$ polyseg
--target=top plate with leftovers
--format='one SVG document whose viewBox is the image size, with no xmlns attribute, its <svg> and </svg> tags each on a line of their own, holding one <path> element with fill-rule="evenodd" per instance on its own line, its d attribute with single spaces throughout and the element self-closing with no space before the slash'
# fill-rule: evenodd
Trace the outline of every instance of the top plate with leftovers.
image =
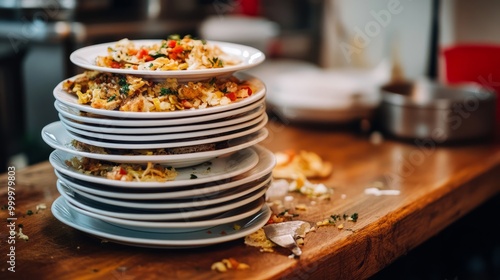
<svg viewBox="0 0 500 280">
<path fill-rule="evenodd" d="M 93 45 L 81 48 L 71 53 L 70 60 L 75 64 L 85 69 L 122 74 L 130 74 L 155 78 L 171 77 L 189 79 L 189 80 L 210 78 L 216 76 L 229 75 L 237 71 L 253 67 L 264 61 L 265 55 L 260 51 L 251 47 L 232 43 L 198 40 L 187 36 L 183 38 L 174 37 L 164 40 L 135 40 L 123 39 L 119 41 Z"/>
</svg>

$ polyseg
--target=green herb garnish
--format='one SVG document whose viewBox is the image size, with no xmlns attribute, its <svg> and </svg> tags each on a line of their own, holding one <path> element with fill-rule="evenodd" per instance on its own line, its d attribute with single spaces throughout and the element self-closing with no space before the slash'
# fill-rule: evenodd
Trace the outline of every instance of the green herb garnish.
<svg viewBox="0 0 500 280">
<path fill-rule="evenodd" d="M 122 94 L 128 95 L 129 91 L 129 84 L 126 84 L 121 86 L 119 92 L 120 90 L 121 95 Z"/>
<path fill-rule="evenodd" d="M 164 54 L 160 53 L 155 53 L 157 54 L 150 54 L 150 56 L 156 59 L 156 58 L 163 57 L 168 57 Z"/>
<path fill-rule="evenodd" d="M 160 91 L 159 95 L 161 96 L 168 95 L 176 95 L 177 93 L 178 92 L 169 88 L 161 88 Z"/>
</svg>

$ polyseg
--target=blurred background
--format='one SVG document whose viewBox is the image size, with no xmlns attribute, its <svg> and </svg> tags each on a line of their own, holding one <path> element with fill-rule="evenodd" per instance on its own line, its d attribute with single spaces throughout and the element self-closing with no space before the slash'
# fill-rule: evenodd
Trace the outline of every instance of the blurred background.
<svg viewBox="0 0 500 280">
<path fill-rule="evenodd" d="M 496 28 L 500 23 L 500 19 L 496 14 L 500 9 L 500 2 L 492 0 L 466 1 L 437 0 L 375 0 L 371 1 L 351 0 L 186 0 L 180 1 L 158 0 L 16 0 L 0 0 L 0 119 L 1 123 L 0 166 L 3 171 L 9 163 L 21 166 L 46 160 L 51 150 L 41 139 L 40 132 L 43 126 L 58 119 L 53 104 L 52 89 L 61 81 L 82 71 L 71 64 L 68 57 L 71 52 L 83 46 L 126 38 L 132 39 L 165 38 L 170 34 L 189 34 L 207 39 L 235 42 L 253 46 L 265 52 L 267 59 L 265 63 L 252 71 L 266 82 L 269 92 L 269 100 L 275 103 L 292 102 L 289 107 L 283 106 L 276 109 L 288 121 L 304 118 L 308 121 L 339 122 L 365 117 L 381 101 L 374 92 L 382 84 L 394 79 L 418 79 L 422 77 L 445 80 L 442 50 L 462 44 L 500 44 L 500 34 Z M 315 108 L 314 104 L 306 108 L 295 108 L 287 87 L 294 75 L 317 77 L 318 70 L 328 69 L 331 73 L 317 81 L 322 91 L 343 92 L 324 108 Z M 500 78 L 485 74 L 482 81 L 498 87 Z M 364 106 L 352 107 L 351 100 L 365 98 Z M 287 92 L 287 98 L 283 100 L 278 91 Z M 342 69 L 361 70 L 357 72 L 347 72 Z M 322 116 L 320 110 L 327 111 L 328 115 Z M 366 84 L 365 88 L 359 88 L 359 84 Z M 311 108 L 318 113 L 310 114 Z"/>
<path fill-rule="evenodd" d="M 326 125 L 366 120 L 374 115 L 381 102 L 380 86 L 388 82 L 426 79 L 443 83 L 474 82 L 500 90 L 500 33 L 497 28 L 500 24 L 500 0 L 468 0 L 370 0 L 182 0 L 0 0 L 0 172 L 6 171 L 6 166 L 15 165 L 18 169 L 47 159 L 52 149 L 41 140 L 40 133 L 45 125 L 58 120 L 52 90 L 59 82 L 83 71 L 70 64 L 69 57 L 71 52 L 83 46 L 123 39 L 164 39 L 170 34 L 191 35 L 201 38 L 239 43 L 256 47 L 266 53 L 267 61 L 250 71 L 267 83 L 269 107 L 286 123 L 306 121 Z M 484 210 L 458 226 L 454 234 L 448 231 L 425 244 L 413 254 L 402 258 L 396 268 L 389 268 L 376 275 L 374 279 L 417 279 L 459 279 L 457 272 L 469 276 L 461 279 L 491 279 L 485 271 L 500 268 L 499 246 L 490 246 L 476 241 L 498 239 L 489 228 L 482 230 L 491 237 L 465 236 L 463 228 L 475 227 L 467 222 L 483 216 Z M 470 254 L 465 255 L 452 250 L 458 243 L 467 244 Z M 415 253 L 419 258 L 421 267 L 415 267 Z M 318 99 L 310 98 L 311 94 L 319 94 Z M 485 211 L 498 211 L 497 206 Z M 437 245 L 442 246 L 436 255 Z"/>
</svg>

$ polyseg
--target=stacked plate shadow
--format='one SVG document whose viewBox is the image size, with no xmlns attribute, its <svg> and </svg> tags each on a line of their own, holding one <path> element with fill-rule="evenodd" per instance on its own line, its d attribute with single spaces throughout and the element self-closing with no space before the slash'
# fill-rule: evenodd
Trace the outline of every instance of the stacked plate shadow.
<svg viewBox="0 0 500 280">
<path fill-rule="evenodd" d="M 95 56 L 104 54 L 111 43 L 86 47 L 73 52 L 70 57 L 72 62 L 85 69 L 142 76 L 148 78 L 160 78 L 173 77 L 183 81 L 231 75 L 248 82 L 256 89 L 251 96 L 227 105 L 197 109 L 163 112 L 130 112 L 96 109 L 88 105 L 78 104 L 77 97 L 64 91 L 61 83 L 54 88 L 55 106 L 60 120 L 44 127 L 41 133 L 44 141 L 54 149 L 49 158 L 58 178 L 57 187 L 61 195 L 52 205 L 52 212 L 57 219 L 71 227 L 105 240 L 137 246 L 168 248 L 181 248 L 211 245 L 240 238 L 257 230 L 268 221 L 271 211 L 265 203 L 265 193 L 272 179 L 271 174 L 275 161 L 273 153 L 258 144 L 267 137 L 265 103 L 266 86 L 258 79 L 238 71 L 258 65 L 265 59 L 260 51 L 247 46 L 218 42 L 222 50 L 238 56 L 242 62 L 235 66 L 213 69 L 174 71 L 144 71 L 102 68 L 94 65 Z M 177 173 L 176 179 L 164 182 L 146 182 L 113 180 L 80 172 L 68 164 L 74 157 L 78 159 L 87 158 L 116 163 L 137 164 L 156 163 L 176 168 Z M 168 149 L 176 152 L 164 154 L 145 154 L 89 152 L 77 148 L 72 144 L 76 141 L 99 148 L 124 151 L 141 150 Z M 196 149 L 209 144 L 213 149 Z"/>
</svg>

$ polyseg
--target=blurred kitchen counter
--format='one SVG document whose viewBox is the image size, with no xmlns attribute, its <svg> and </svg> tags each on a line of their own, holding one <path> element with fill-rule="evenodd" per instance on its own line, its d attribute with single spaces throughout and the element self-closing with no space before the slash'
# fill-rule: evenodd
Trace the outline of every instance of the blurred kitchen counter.
<svg viewBox="0 0 500 280">
<path fill-rule="evenodd" d="M 56 189 L 56 177 L 50 164 L 45 162 L 18 171 L 15 176 L 17 224 L 23 224 L 23 232 L 29 236 L 29 241 L 16 240 L 16 273 L 9 272 L 6 268 L 8 249 L 4 245 L 0 260 L 3 264 L 0 277 L 4 279 L 62 279 L 114 279 L 160 279 L 276 279 L 286 277 L 305 279 L 363 279 L 373 275 L 401 256 L 407 253 L 492 197 L 500 193 L 498 174 L 500 170 L 500 145 L 490 142 L 458 146 L 438 147 L 428 140 L 416 144 L 388 140 L 377 143 L 369 141 L 368 137 L 336 130 L 289 125 L 273 120 L 268 123 L 269 137 L 261 144 L 274 152 L 290 149 L 312 151 L 333 164 L 333 174 L 327 179 L 319 181 L 336 190 L 330 201 L 318 200 L 313 204 L 311 199 L 294 193 L 297 203 L 305 203 L 307 207 L 298 218 L 310 221 L 320 221 L 334 214 L 358 213 L 359 217 L 357 223 L 347 222 L 343 230 L 333 226 L 320 227 L 306 236 L 301 259 L 291 259 L 286 251 L 263 253 L 257 248 L 245 246 L 242 239 L 209 247 L 181 250 L 139 248 L 105 242 L 62 224 L 51 215 L 50 206 L 59 195 Z M 218 273 L 210 269 L 212 263 L 230 257 L 249 265 L 249 269 Z M 399 190 L 401 194 L 376 196 L 365 194 L 365 189 L 375 186 L 382 189 Z M 2 204 L 6 204 L 7 173 L 0 177 Z M 41 203 L 45 203 L 47 208 L 31 215 L 25 214 Z M 0 231 L 2 244 L 6 244 L 9 230 L 5 226 Z M 0 218 L 7 218 L 7 209 L 0 210 Z"/>
</svg>

